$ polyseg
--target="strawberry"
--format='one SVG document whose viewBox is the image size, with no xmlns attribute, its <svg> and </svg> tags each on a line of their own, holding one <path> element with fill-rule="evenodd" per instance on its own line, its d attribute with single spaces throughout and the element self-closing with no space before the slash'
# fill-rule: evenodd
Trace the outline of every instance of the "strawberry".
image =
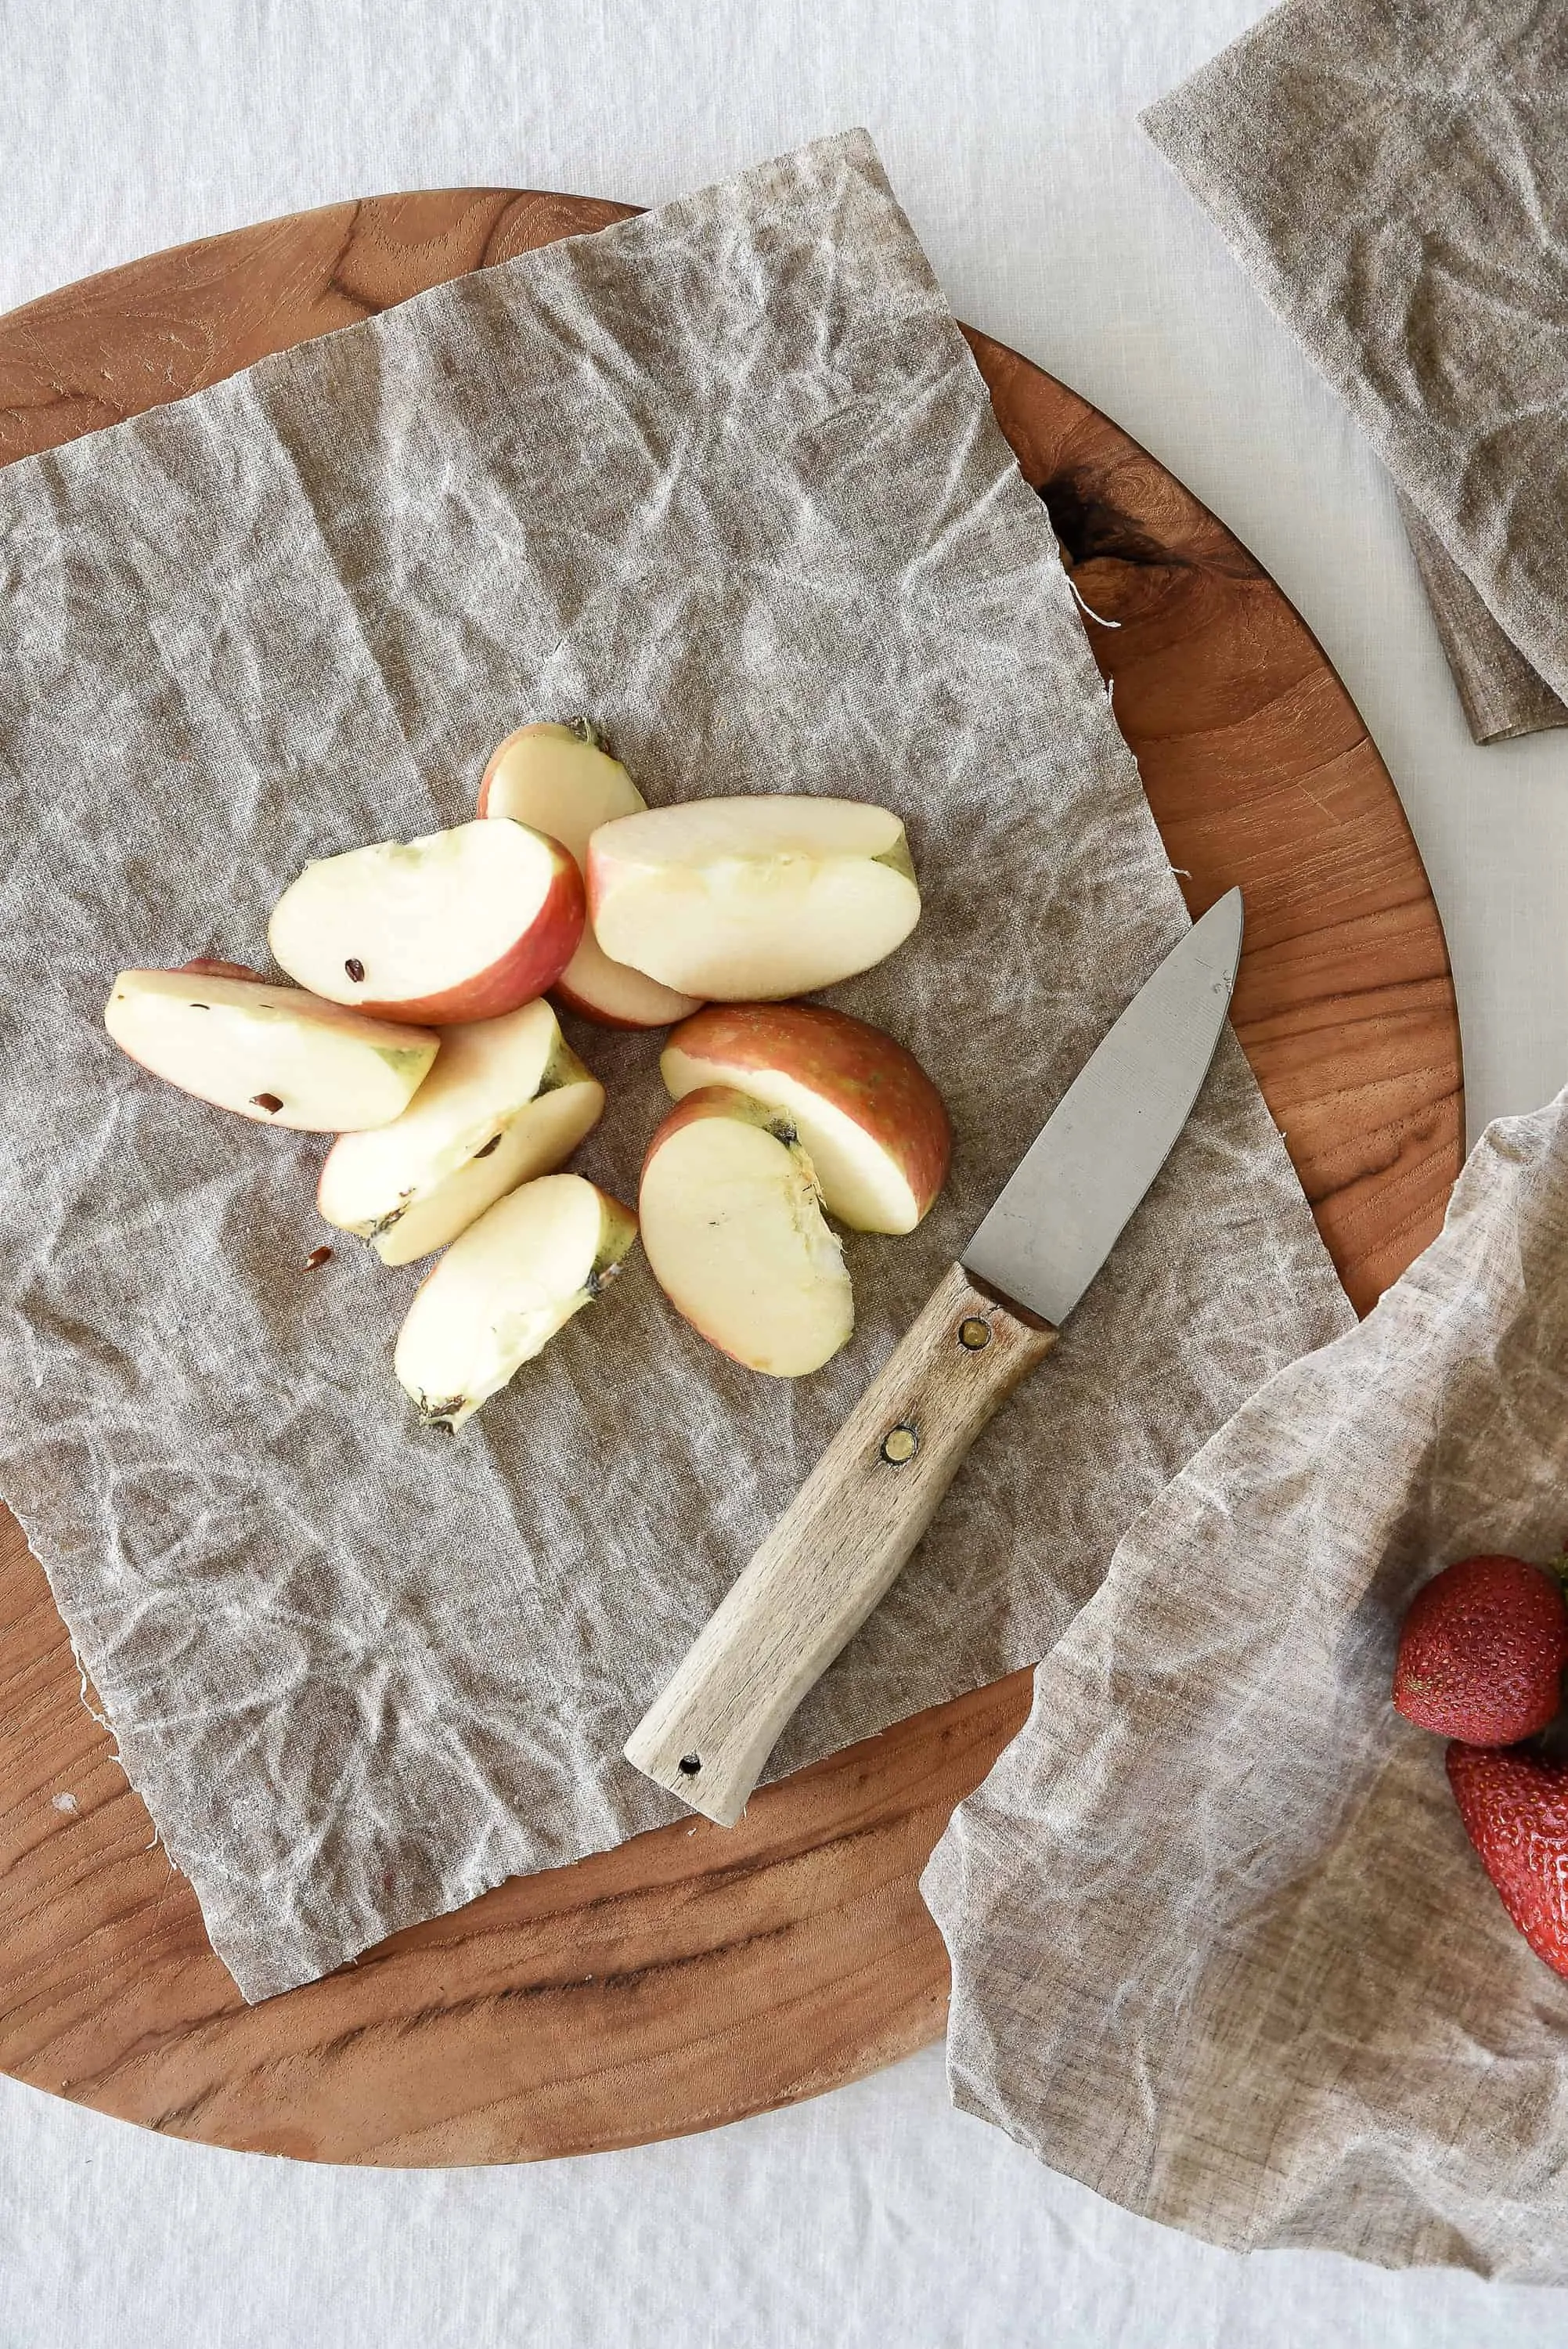
<svg viewBox="0 0 1568 2349">
<path fill-rule="evenodd" d="M 1446 1767 L 1466 1831 L 1509 1914 L 1537 1955 L 1561 1974 L 1568 1975 L 1568 1765 L 1520 1752 L 1501 1752 L 1456 1742 L 1447 1748 Z"/>
<path fill-rule="evenodd" d="M 1516 1744 L 1544 1728 L 1560 1709 L 1560 1676 L 1568 1659 L 1568 1605 L 1556 1575 L 1516 1557 L 1485 1555 L 1450 1564 L 1418 1591 L 1407 1614 L 1399 1642 L 1393 1688 L 1394 1705 L 1416 1724 L 1473 1746 L 1500 1747 Z"/>
</svg>

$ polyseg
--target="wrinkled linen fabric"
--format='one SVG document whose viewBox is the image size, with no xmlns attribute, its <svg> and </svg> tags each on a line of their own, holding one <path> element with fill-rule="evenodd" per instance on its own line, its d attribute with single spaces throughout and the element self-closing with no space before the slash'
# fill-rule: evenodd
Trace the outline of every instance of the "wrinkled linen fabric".
<svg viewBox="0 0 1568 2349">
<path fill-rule="evenodd" d="M 1275 1375 L 1126 1534 L 1100 1590 L 1037 1671 L 1030 1723 L 950 1824 L 922 1884 L 954 1963 L 948 2076 L 958 2104 L 1001 2125 L 1046 2161 L 1133 2209 L 1236 2249 L 1319 2246 L 1391 2266 L 1442 2262 L 1532 2282 L 1568 2280 L 1568 1987 L 1517 1934 L 1466 1838 L 1445 1777 L 1443 1743 L 1402 1720 L 1388 1694 L 1399 1625 L 1413 1591 L 1445 1562 L 1481 1550 L 1551 1558 L 1568 1535 L 1568 1092 L 1541 1112 L 1490 1126 L 1461 1175 L 1441 1235 L 1356 1330 Z"/>
<path fill-rule="evenodd" d="M 1213 217 L 1240 260 L 1368 432 L 1413 515 L 1413 546 L 1472 735 L 1481 743 L 1568 723 L 1568 11 L 1533 0 L 1290 0 L 1141 117 L 1145 129 Z"/>
<path fill-rule="evenodd" d="M 248 1999 L 315 1977 L 395 1929 L 678 1814 L 620 1754 L 625 1735 L 968 1234 L 1085 1056 L 1187 919 L 1088 651 L 1043 508 L 1013 464 L 970 354 L 863 134 L 852 133 L 628 222 L 463 279 L 191 398 L 0 473 L 0 780 L 10 861 L 0 881 L 5 1220 L 0 1244 L 1 1485 L 29 1533 L 138 1785 Z M 751 1375 L 704 1344 L 665 1305 L 641 1260 L 455 1440 L 420 1429 L 391 1374 L 392 1340 L 423 1268 L 393 1272 L 349 1239 L 318 1269 L 312 1185 L 325 1144 L 232 1120 L 146 1077 L 106 1041 L 99 1015 L 114 969 L 210 954 L 261 961 L 270 905 L 308 858 L 467 818 L 490 748 L 521 719 L 587 712 L 655 802 L 729 792 L 829 791 L 890 803 L 906 815 L 926 906 L 913 943 L 833 998 L 913 1046 L 946 1095 L 958 1135 L 949 1189 L 913 1238 L 851 1237 L 857 1332 L 821 1375 L 793 1384 Z M 899 1588 L 799 1713 L 771 1766 L 791 1768 L 1044 1653 L 1098 1582 L 1119 1530 L 1263 1377 L 1349 1318 L 1285 1153 L 1237 1048 L 1227 1039 L 1191 1130 L 1054 1362 L 984 1440 Z M 625 1198 L 665 1102 L 655 1040 L 568 1023 L 611 1104 L 577 1164 Z"/>
</svg>

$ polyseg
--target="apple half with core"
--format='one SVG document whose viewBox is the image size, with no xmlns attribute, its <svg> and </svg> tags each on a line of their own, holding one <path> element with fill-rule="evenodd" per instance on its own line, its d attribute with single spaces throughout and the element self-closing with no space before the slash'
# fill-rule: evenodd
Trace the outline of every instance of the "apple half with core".
<svg viewBox="0 0 1568 2349">
<path fill-rule="evenodd" d="M 705 1085 L 727 1084 L 785 1113 L 810 1160 L 828 1210 L 853 1229 L 892 1234 L 908 1233 L 917 1226 L 943 1187 L 951 1152 L 951 1125 L 940 1094 L 915 1058 L 881 1029 L 833 1009 L 813 1004 L 711 1004 L 672 1032 L 660 1061 L 665 1085 L 677 1102 Z"/>
<path fill-rule="evenodd" d="M 298 989 L 233 973 L 242 967 L 203 963 L 182 969 L 123 970 L 115 980 L 104 1014 L 106 1030 L 120 1048 L 151 1072 L 190 1094 L 257 1122 L 296 1130 L 338 1132 L 385 1126 L 404 1112 L 437 1059 L 440 1040 L 427 1029 L 369 1019 Z"/>
<path fill-rule="evenodd" d="M 550 1004 L 537 999 L 499 1019 L 441 1030 L 438 1063 L 407 1112 L 374 1133 L 346 1133 L 333 1146 L 321 1171 L 316 1205 L 326 1222 L 367 1237 L 387 1265 L 406 1264 L 451 1242 L 495 1202 L 522 1183 L 560 1167 L 603 1114 L 604 1091 L 566 1043 Z"/>
<path fill-rule="evenodd" d="M 441 1257 L 416 1294 L 396 1345 L 395 1372 L 425 1422 L 456 1431 L 577 1312 L 598 1298 L 615 1278 L 638 1232 L 635 1214 L 579 1175 L 555 1173 L 527 1183 L 491 1206 Z"/>
<path fill-rule="evenodd" d="M 827 1223 L 813 1168 L 787 1114 L 729 1086 L 713 1085 L 693 1092 L 668 1114 L 649 1144 L 641 1179 L 639 1207 L 645 1247 L 655 1276 L 674 1306 L 703 1338 L 749 1369 L 778 1377 L 797 1377 L 817 1370 L 844 1345 L 853 1328 L 853 1296 L 840 1242 Z"/>
<path fill-rule="evenodd" d="M 560 842 L 583 870 L 591 833 L 608 821 L 644 811 L 646 804 L 624 767 L 615 760 L 589 721 L 580 719 L 566 724 L 541 722 L 526 726 L 508 737 L 493 753 L 480 784 L 478 816 L 512 818 Z M 637 1030 L 669 1025 L 698 1009 L 699 999 L 676 992 L 625 964 L 613 962 L 599 945 L 589 922 L 574 955 L 552 990 L 558 1001 L 584 1017 L 607 1026 Z"/>
<path fill-rule="evenodd" d="M 319 996 L 382 1017 L 438 1027 L 500 1016 L 545 991 L 565 968 L 580 941 L 585 916 L 583 884 L 575 862 L 560 843 L 514 821 L 475 821 L 408 842 L 382 842 L 310 864 L 277 903 L 268 928 L 273 954 L 290 976 Z"/>
<path fill-rule="evenodd" d="M 723 1001 L 781 999 L 825 988 L 872 967 L 903 943 L 920 917 L 920 897 L 903 823 L 887 810 L 836 798 L 763 795 L 689 802 L 623 816 L 600 827 L 590 840 L 587 868 L 590 911 L 598 942 L 606 954 L 685 992 Z"/>
</svg>

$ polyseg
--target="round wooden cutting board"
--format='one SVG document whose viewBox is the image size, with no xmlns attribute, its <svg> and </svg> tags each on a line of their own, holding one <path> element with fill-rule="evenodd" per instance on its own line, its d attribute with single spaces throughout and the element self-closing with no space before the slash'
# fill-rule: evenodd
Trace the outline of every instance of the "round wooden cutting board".
<svg viewBox="0 0 1568 2349">
<path fill-rule="evenodd" d="M 939 2036 L 949 1988 L 944 1949 L 915 1886 L 945 1819 L 1026 1718 L 1027 1672 L 937 1709 L 761 1793 L 737 1830 L 679 1823 L 572 1868 L 511 1881 L 459 1913 L 397 1936 L 338 1975 L 247 2011 L 207 1941 L 193 1893 L 170 1868 L 82 1694 L 66 1631 L 14 1521 L 0 1511 L 0 2065 L 25 2082 L 176 2136 L 318 2159 L 407 2165 L 502 2161 L 627 2145 L 715 2125 L 847 2082 Z M 1444 941 L 1426 876 L 1389 777 L 1320 647 L 1249 554 L 1157 462 L 1071 391 L 994 340 L 970 335 L 1005 431 L 1047 507 L 1085 605 L 1117 626 L 1085 623 L 1193 913 L 1243 883 L 1248 934 L 1233 1016 L 1351 1298 L 1363 1311 L 1435 1235 L 1462 1154 L 1461 1049 Z M 361 318 L 457 274 L 626 217 L 631 207 L 547 194 L 464 191 L 339 205 L 201 243 L 67 288 L 0 321 L 0 461 L 10 461 L 210 384 L 268 353 Z"/>
</svg>

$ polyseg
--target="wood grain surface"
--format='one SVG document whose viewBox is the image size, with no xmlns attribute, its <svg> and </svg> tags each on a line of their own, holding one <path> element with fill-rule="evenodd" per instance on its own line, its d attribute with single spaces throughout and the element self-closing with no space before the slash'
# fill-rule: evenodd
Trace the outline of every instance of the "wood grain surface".
<svg viewBox="0 0 1568 2349">
<path fill-rule="evenodd" d="M 728 1827 L 739 1818 L 786 1722 L 882 1599 L 923 1535 L 972 1444 L 1017 1384 L 1054 1348 L 1058 1332 L 1041 1319 L 1006 1309 L 954 1263 L 842 1423 L 796 1495 L 742 1570 L 625 1744 L 626 1759 L 707 1817 Z"/>
<path fill-rule="evenodd" d="M 0 1513 L 0 2066 L 39 2087 L 177 2136 L 318 2159 L 401 2164 L 497 2162 L 635 2143 L 715 2125 L 848 2081 L 938 2036 L 946 2015 L 946 1960 L 915 1880 L 948 1816 L 1026 1716 L 1026 1672 L 935 1710 L 761 1793 L 736 1829 L 681 1822 L 569 1868 L 511 1881 L 457 1914 L 397 1936 L 338 1975 L 247 2011 L 209 1946 L 190 1886 L 171 1870 L 82 1694 L 65 1628 L 13 1521 Z M 1156 461 L 1076 395 L 999 343 L 970 337 L 1023 471 L 1045 499 L 1084 603 L 1117 627 L 1085 623 L 1193 912 L 1240 881 L 1249 924 L 1233 1015 L 1352 1299 L 1364 1310 L 1435 1233 L 1463 1151 L 1460 1038 L 1443 937 L 1424 872 L 1387 774 L 1320 647 L 1248 553 Z M 0 320 L 0 462 L 45 449 L 213 382 L 265 354 L 365 316 L 460 273 L 627 216 L 629 206 L 516 191 L 457 191 L 336 206 L 198 243 L 73 286 Z"/>
</svg>

